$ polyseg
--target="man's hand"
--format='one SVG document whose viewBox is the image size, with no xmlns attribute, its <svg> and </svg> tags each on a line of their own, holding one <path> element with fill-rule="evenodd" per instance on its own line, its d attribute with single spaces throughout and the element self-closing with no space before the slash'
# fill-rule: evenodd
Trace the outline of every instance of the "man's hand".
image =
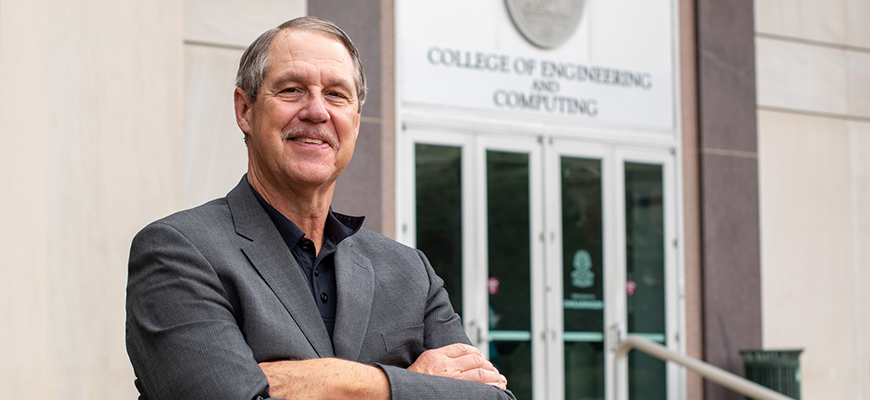
<svg viewBox="0 0 870 400">
<path fill-rule="evenodd" d="M 389 382 L 383 371 L 376 367 L 334 358 L 325 358 L 300 361 L 283 361 L 258 363 L 266 376 L 270 386 L 269 395 L 274 398 L 295 399 L 347 399 L 390 400 Z"/>
<path fill-rule="evenodd" d="M 478 382 L 506 389 L 507 381 L 491 363 L 485 359 L 476 347 L 458 343 L 424 352 L 408 369 L 415 372 L 458 379 Z"/>
</svg>

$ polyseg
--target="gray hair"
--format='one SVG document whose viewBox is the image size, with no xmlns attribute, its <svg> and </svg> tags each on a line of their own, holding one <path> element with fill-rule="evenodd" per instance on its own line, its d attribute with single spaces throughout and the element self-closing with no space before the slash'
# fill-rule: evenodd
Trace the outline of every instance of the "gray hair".
<svg viewBox="0 0 870 400">
<path fill-rule="evenodd" d="M 352 60 L 359 107 L 364 103 L 367 91 L 365 75 L 359 56 L 358 50 L 349 37 L 344 31 L 332 22 L 318 17 L 306 16 L 288 21 L 263 33 L 246 49 L 241 58 L 236 80 L 236 86 L 243 89 L 251 103 L 255 102 L 265 76 L 269 69 L 269 48 L 275 36 L 280 32 L 286 30 L 304 30 L 322 33 L 340 42 L 347 50 Z"/>
</svg>

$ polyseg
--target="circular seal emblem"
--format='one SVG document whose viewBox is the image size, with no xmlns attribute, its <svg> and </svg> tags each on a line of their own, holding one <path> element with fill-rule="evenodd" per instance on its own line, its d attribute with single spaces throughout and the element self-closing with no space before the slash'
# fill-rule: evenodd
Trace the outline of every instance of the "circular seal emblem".
<svg viewBox="0 0 870 400">
<path fill-rule="evenodd" d="M 567 40 L 575 31 L 581 18 L 585 0 L 505 0 L 510 15 L 519 32 L 533 45 L 546 49 L 555 47 Z"/>
</svg>

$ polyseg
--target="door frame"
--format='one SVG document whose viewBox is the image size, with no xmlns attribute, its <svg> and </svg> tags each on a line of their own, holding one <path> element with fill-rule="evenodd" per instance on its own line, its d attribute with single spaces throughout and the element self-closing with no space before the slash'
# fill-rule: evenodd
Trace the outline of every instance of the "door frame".
<svg viewBox="0 0 870 400">
<path fill-rule="evenodd" d="M 627 400 L 628 374 L 627 359 L 615 360 L 616 343 L 627 333 L 625 288 L 626 272 L 626 255 L 624 162 L 662 164 L 664 203 L 665 253 L 666 347 L 684 353 L 680 332 L 684 329 L 681 263 L 677 246 L 680 217 L 676 150 L 659 145 L 644 146 L 600 142 L 562 136 L 540 136 L 508 134 L 419 126 L 404 130 L 397 143 L 397 180 L 409 189 L 397 194 L 397 236 L 399 241 L 415 247 L 415 144 L 420 143 L 461 147 L 461 166 L 463 250 L 462 261 L 464 328 L 471 341 L 487 356 L 490 337 L 488 331 L 487 248 L 486 150 L 529 153 L 531 285 L 532 306 L 531 327 L 533 394 L 535 399 L 564 399 L 564 350 L 561 270 L 562 263 L 560 159 L 564 156 L 601 159 L 602 177 L 602 229 L 604 253 L 604 293 L 605 399 L 610 400 Z M 685 373 L 679 367 L 667 364 L 667 388 L 669 400 L 683 399 L 685 391 Z"/>
</svg>

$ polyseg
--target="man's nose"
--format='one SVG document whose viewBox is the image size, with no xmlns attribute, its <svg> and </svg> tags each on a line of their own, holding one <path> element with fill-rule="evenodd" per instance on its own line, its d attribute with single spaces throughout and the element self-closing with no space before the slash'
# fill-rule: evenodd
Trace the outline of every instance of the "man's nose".
<svg viewBox="0 0 870 400">
<path fill-rule="evenodd" d="M 323 96 L 319 93 L 312 93 L 309 98 L 307 103 L 300 112 L 300 119 L 315 123 L 320 123 L 325 122 L 329 119 L 329 115 L 325 105 Z"/>
</svg>

